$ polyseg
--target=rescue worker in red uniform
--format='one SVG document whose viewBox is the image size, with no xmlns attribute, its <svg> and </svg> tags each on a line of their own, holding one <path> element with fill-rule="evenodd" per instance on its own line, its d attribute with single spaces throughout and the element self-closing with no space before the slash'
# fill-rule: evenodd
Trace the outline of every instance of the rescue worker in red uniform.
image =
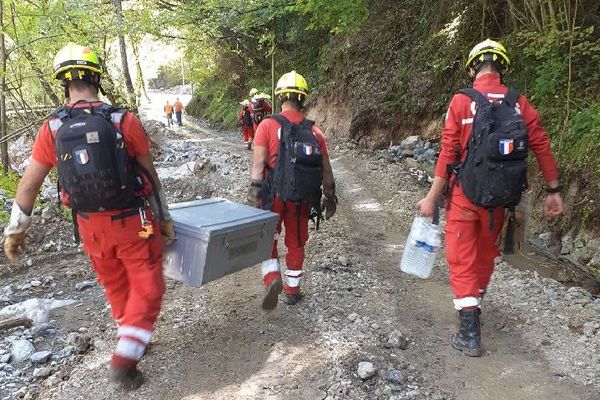
<svg viewBox="0 0 600 400">
<path fill-rule="evenodd" d="M 287 249 L 285 275 L 286 281 L 283 287 L 286 304 L 295 305 L 301 298 L 300 284 L 304 274 L 303 269 L 305 254 L 305 245 L 308 239 L 308 231 L 309 213 L 312 206 L 306 201 L 298 202 L 284 201 L 277 192 L 272 195 L 272 206 L 268 206 L 269 200 L 262 184 L 277 174 L 278 158 L 280 154 L 280 140 L 286 132 L 276 118 L 282 118 L 288 124 L 297 126 L 308 122 L 308 134 L 314 141 L 314 145 L 322 155 L 321 175 L 319 182 L 305 182 L 309 184 L 316 184 L 318 191 L 317 204 L 321 199 L 321 186 L 324 197 L 318 208 L 325 211 L 325 218 L 329 219 L 335 214 L 337 203 L 335 192 L 335 185 L 326 142 L 323 134 L 317 126 L 306 120 L 302 110 L 308 94 L 308 85 L 301 75 L 293 71 L 283 75 L 277 83 L 276 94 L 281 104 L 281 113 L 276 116 L 267 118 L 261 122 L 255 135 L 253 162 L 251 174 L 252 182 L 248 192 L 248 204 L 258 207 L 269 208 L 280 216 L 277 238 L 285 226 L 285 244 Z M 272 258 L 262 263 L 263 282 L 266 288 L 261 308 L 268 310 L 276 307 L 282 286 L 281 271 L 276 237 L 273 245 Z"/>
<path fill-rule="evenodd" d="M 238 116 L 238 124 L 242 130 L 242 134 L 244 142 L 249 150 L 251 149 L 255 131 L 254 127 L 254 123 L 252 117 L 251 104 L 249 100 L 245 100 L 240 103 L 242 107 Z"/>
<path fill-rule="evenodd" d="M 270 114 L 272 114 L 272 106 L 267 100 L 270 96 L 264 93 L 258 93 L 253 96 L 250 103 L 250 111 L 252 115 L 254 122 L 254 126 L 255 132 L 258 128 L 258 126 L 262 121 L 265 118 Z"/>
<path fill-rule="evenodd" d="M 143 376 L 136 366 L 150 341 L 165 289 L 162 269 L 163 241 L 170 242 L 175 237 L 167 206 L 153 163 L 148 139 L 139 119 L 132 113 L 122 110 L 112 112 L 102 121 L 109 130 L 111 136 L 122 135 L 127 157 L 146 172 L 144 187 L 129 198 L 141 207 L 132 209 L 115 208 L 96 212 L 78 212 L 76 218 L 83 245 L 111 306 L 112 315 L 118 326 L 118 343 L 111 359 L 111 381 L 125 389 L 135 389 L 143 383 Z M 98 100 L 98 92 L 103 68 L 97 56 L 88 48 L 70 43 L 58 53 L 54 62 L 54 77 L 62 82 L 70 104 L 60 109 L 48 120 L 44 122 L 35 141 L 31 160 L 18 186 L 9 224 L 5 230 L 4 252 L 14 262 L 24 250 L 27 230 L 31 224 L 35 198 L 45 178 L 53 167 L 58 167 L 59 175 L 74 181 L 78 176 L 69 176 L 64 163 L 69 161 L 78 168 L 96 167 L 98 146 L 106 146 L 104 133 L 94 129 L 84 134 L 84 142 L 69 153 L 61 153 L 61 160 L 57 159 L 61 135 L 69 135 L 74 130 L 70 117 L 81 115 L 79 126 L 91 126 L 91 115 L 101 109 L 116 110 Z M 69 205 L 75 201 L 74 192 L 64 192 L 68 186 L 61 183 L 61 200 Z M 86 198 L 106 198 L 108 189 L 97 186 L 95 193 L 85 193 Z M 156 196 L 148 199 L 143 197 L 153 191 Z M 104 179 L 103 183 L 116 181 L 114 177 Z M 115 150 L 103 148 L 107 153 L 114 154 Z M 156 213 L 163 216 L 161 221 Z"/>
<path fill-rule="evenodd" d="M 505 218 L 505 208 L 496 208 L 491 211 L 474 205 L 464 193 L 460 185 L 455 183 L 456 174 L 448 175 L 449 167 L 465 161 L 467 154 L 467 144 L 472 132 L 474 119 L 477 109 L 476 104 L 468 95 L 460 93 L 452 98 L 446 118 L 441 140 L 441 151 L 435 170 L 435 177 L 429 194 L 417 203 L 421 216 L 431 217 L 449 179 L 451 191 L 446 205 L 445 248 L 450 271 L 450 282 L 454 297 L 454 306 L 459 312 L 460 326 L 458 331 L 452 338 L 452 346 L 470 356 L 481 356 L 479 315 L 481 311 L 481 298 L 486 291 L 494 269 L 494 260 L 499 254 L 496 242 Z M 545 181 L 548 194 L 544 203 L 544 211 L 547 217 L 556 217 L 563 213 L 563 203 L 560 193 L 559 174 L 556 162 L 552 154 L 550 140 L 543 129 L 539 113 L 522 94 L 518 99 L 515 109 L 521 116 L 527 131 L 529 147 L 535 155 Z M 474 80 L 473 88 L 487 97 L 490 102 L 502 102 L 509 89 L 502 82 L 502 73 L 508 68 L 510 61 L 504 46 L 489 39 L 473 47 L 466 66 Z M 457 161 L 457 149 L 461 159 Z"/>
</svg>

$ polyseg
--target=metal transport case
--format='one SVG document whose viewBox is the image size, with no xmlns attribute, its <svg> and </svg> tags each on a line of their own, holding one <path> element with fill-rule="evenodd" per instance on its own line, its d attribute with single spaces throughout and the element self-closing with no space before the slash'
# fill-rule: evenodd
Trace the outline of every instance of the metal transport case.
<svg viewBox="0 0 600 400">
<path fill-rule="evenodd" d="M 167 276 L 195 287 L 257 264 L 271 257 L 273 242 L 279 217 L 274 213 L 222 199 L 206 199 L 196 201 L 173 204 L 169 206 L 175 230 L 176 240 L 165 249 L 163 265 Z"/>
</svg>

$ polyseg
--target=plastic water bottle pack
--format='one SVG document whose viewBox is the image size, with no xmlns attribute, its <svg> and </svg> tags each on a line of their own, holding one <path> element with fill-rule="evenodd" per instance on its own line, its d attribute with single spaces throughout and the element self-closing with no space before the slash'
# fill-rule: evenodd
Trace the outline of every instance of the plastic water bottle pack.
<svg viewBox="0 0 600 400">
<path fill-rule="evenodd" d="M 417 216 L 413 221 L 410 232 L 406 241 L 401 261 L 401 271 L 414 275 L 424 279 L 428 278 L 431 274 L 434 264 L 436 255 L 441 245 L 441 228 L 439 224 L 439 209 L 436 205 L 434 219 Z"/>
</svg>

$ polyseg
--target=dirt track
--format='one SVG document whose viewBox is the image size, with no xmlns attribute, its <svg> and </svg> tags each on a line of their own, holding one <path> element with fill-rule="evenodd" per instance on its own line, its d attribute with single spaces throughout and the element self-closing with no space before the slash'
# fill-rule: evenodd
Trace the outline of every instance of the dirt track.
<svg viewBox="0 0 600 400">
<path fill-rule="evenodd" d="M 306 265 L 305 300 L 297 307 L 282 305 L 269 314 L 260 311 L 261 283 L 258 267 L 254 267 L 197 289 L 170 282 L 153 345 L 140 366 L 149 380 L 139 391 L 129 394 L 113 391 L 105 378 L 115 328 L 106 329 L 96 340 L 96 348 L 82 359 L 63 384 L 46 389 L 39 399 L 187 399 L 474 399 L 600 399 L 593 387 L 585 387 L 552 367 L 542 351 L 523 337 L 524 324 L 490 299 L 483 316 L 485 356 L 478 359 L 465 358 L 451 349 L 448 340 L 454 328 L 455 320 L 443 257 L 432 279 L 424 281 L 411 278 L 400 272 L 398 265 L 402 244 L 413 215 L 412 206 L 427 188 L 418 184 L 408 170 L 373 159 L 370 155 L 343 148 L 333 151 L 333 164 L 339 189 L 340 207 L 336 218 L 311 235 Z M 237 137 L 188 126 L 181 134 L 201 140 L 202 145 L 221 151 L 238 152 L 249 162 L 250 156 Z M 364 382 L 356 376 L 356 367 L 359 361 L 372 361 L 380 374 Z M 411 342 L 406 350 L 384 347 L 387 337 L 396 329 Z M 390 384 L 383 375 L 388 368 L 393 368 L 403 373 L 403 384 Z M 241 175 L 232 181 L 238 185 L 233 198 L 239 200 L 244 197 L 246 177 Z M 97 323 L 112 326 L 105 313 Z M 96 305 L 102 293 L 95 291 Z"/>
</svg>

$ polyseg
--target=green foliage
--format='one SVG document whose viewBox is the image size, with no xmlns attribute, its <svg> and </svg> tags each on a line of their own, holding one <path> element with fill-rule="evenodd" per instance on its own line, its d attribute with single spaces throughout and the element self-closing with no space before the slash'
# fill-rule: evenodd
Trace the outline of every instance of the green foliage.
<svg viewBox="0 0 600 400">
<path fill-rule="evenodd" d="M 573 117 L 570 129 L 566 133 L 561 144 L 561 161 L 569 165 L 569 169 L 575 173 L 587 176 L 600 176 L 600 104 L 594 104 L 588 107 L 581 108 Z"/>
<path fill-rule="evenodd" d="M 369 15 L 369 11 L 365 3 L 361 0 L 342 0 L 338 1 L 324 0 L 304 0 L 297 3 L 291 8 L 305 15 L 310 15 L 310 22 L 307 29 L 328 29 L 333 33 L 340 33 L 358 29 Z"/>
<path fill-rule="evenodd" d="M 174 87 L 182 84 L 182 78 L 181 65 L 180 61 L 175 63 L 161 66 L 159 69 L 157 77 L 149 80 L 149 87 L 156 89 L 166 89 Z M 183 67 L 187 69 L 187 65 Z"/>
<path fill-rule="evenodd" d="M 6 197 L 12 199 L 15 197 L 18 185 L 20 179 L 19 175 L 13 172 L 9 172 L 8 174 L 0 174 L 0 192 Z M 0 211 L 0 219 L 3 223 L 7 223 L 10 217 L 9 213 L 4 211 Z M 4 209 L 4 200 L 0 199 L 0 209 Z"/>
</svg>

